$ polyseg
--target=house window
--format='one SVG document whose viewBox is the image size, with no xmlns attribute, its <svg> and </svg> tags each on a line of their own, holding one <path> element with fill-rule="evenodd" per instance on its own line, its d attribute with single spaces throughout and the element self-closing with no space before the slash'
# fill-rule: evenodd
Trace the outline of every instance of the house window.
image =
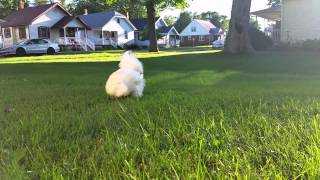
<svg viewBox="0 0 320 180">
<path fill-rule="evenodd" d="M 189 41 L 192 40 L 192 36 L 188 36 L 188 39 Z"/>
<path fill-rule="evenodd" d="M 204 41 L 205 39 L 205 37 L 201 35 L 199 37 L 199 41 Z"/>
<path fill-rule="evenodd" d="M 113 30 L 111 33 L 111 37 L 114 38 L 115 38 L 115 32 Z"/>
<path fill-rule="evenodd" d="M 49 27 L 47 27 L 41 26 L 43 27 L 38 27 L 38 34 L 39 38 L 43 38 L 46 39 L 50 38 L 50 31 Z"/>
<path fill-rule="evenodd" d="M 20 27 L 19 30 L 19 39 L 26 39 L 26 28 L 24 27 Z"/>
<path fill-rule="evenodd" d="M 128 39 L 128 33 L 129 32 L 125 31 L 125 39 Z"/>
<path fill-rule="evenodd" d="M 10 28 L 5 28 L 4 31 L 4 37 L 7 38 L 11 38 L 11 32 Z"/>
<path fill-rule="evenodd" d="M 118 17 L 117 21 L 120 25 L 120 19 Z"/>
<path fill-rule="evenodd" d="M 194 26 L 191 27 L 191 32 L 196 32 L 196 27 Z"/>
</svg>

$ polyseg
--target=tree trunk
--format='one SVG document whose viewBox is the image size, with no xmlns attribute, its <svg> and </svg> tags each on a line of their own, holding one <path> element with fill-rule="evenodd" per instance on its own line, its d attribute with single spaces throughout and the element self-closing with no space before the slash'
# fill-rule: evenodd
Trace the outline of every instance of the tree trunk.
<svg viewBox="0 0 320 180">
<path fill-rule="evenodd" d="M 251 0 L 233 0 L 232 10 L 231 14 L 231 18 L 229 26 L 229 32 L 227 36 L 226 41 L 225 52 L 234 54 L 237 53 L 252 53 L 255 51 L 251 44 L 249 34 L 249 24 L 250 16 Z"/>
<path fill-rule="evenodd" d="M 157 52 L 159 51 L 157 43 L 157 38 L 155 26 L 155 8 L 154 1 L 152 0 L 148 0 L 146 3 L 147 12 L 148 26 L 148 34 L 150 43 L 149 46 L 149 52 Z"/>
</svg>

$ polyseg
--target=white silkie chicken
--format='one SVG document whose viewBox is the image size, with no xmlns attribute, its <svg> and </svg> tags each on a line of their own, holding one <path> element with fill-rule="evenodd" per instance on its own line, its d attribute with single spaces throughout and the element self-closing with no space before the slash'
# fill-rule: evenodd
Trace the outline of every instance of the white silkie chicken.
<svg viewBox="0 0 320 180">
<path fill-rule="evenodd" d="M 145 86 L 145 81 L 143 75 L 143 66 L 141 62 L 139 60 L 135 58 L 133 53 L 132 51 L 128 51 L 123 54 L 123 55 L 119 64 L 119 69 L 111 74 L 107 80 L 105 88 L 108 95 L 114 97 L 118 98 L 127 96 L 142 97 L 144 88 Z"/>
</svg>

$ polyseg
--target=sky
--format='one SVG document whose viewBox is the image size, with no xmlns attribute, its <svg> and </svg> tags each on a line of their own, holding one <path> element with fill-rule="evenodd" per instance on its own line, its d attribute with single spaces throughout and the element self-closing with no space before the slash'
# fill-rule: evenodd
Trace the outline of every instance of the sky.
<svg viewBox="0 0 320 180">
<path fill-rule="evenodd" d="M 189 6 L 186 10 L 199 13 L 209 11 L 215 11 L 223 15 L 226 15 L 230 17 L 232 4 L 232 0 L 189 0 Z M 268 0 L 252 0 L 252 4 L 251 11 L 255 11 L 263 9 L 267 7 Z M 179 14 L 180 10 L 165 10 L 165 11 L 160 14 L 163 15 L 168 15 L 179 16 Z"/>
</svg>

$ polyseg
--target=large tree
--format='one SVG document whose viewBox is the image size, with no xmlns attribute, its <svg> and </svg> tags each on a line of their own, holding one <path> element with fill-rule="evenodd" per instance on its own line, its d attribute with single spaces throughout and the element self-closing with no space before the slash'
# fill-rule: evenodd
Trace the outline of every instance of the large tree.
<svg viewBox="0 0 320 180">
<path fill-rule="evenodd" d="M 251 0 L 233 0 L 232 10 L 231 15 L 231 19 L 229 25 L 229 32 L 227 36 L 225 48 L 225 52 L 234 54 L 235 53 L 250 53 L 254 52 L 254 49 L 251 44 L 249 36 L 249 24 L 250 16 Z"/>
<path fill-rule="evenodd" d="M 187 6 L 187 0 L 145 0 L 144 4 L 145 4 L 147 11 L 148 26 L 149 40 L 150 41 L 149 50 L 151 52 L 157 52 L 159 51 L 157 43 L 157 38 L 155 26 L 155 23 L 156 7 L 158 11 L 159 11 L 167 7 L 171 7 L 182 8 Z"/>
</svg>

